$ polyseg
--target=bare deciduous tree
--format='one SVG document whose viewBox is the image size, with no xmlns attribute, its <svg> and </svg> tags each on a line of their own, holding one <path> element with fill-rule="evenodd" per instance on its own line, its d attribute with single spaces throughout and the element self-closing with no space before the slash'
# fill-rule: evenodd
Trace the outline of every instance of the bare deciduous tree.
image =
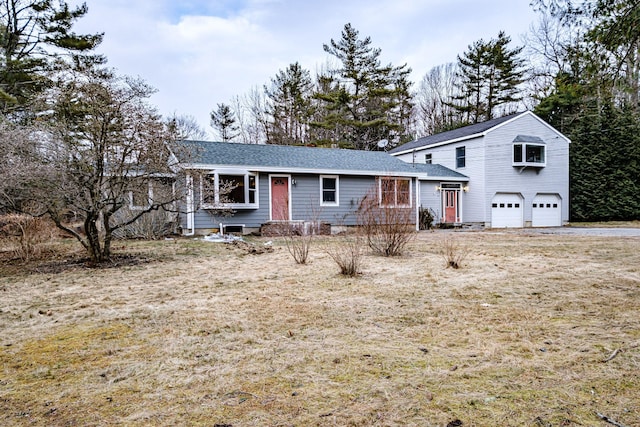
<svg viewBox="0 0 640 427">
<path fill-rule="evenodd" d="M 206 139 L 207 135 L 206 131 L 200 126 L 195 117 L 188 115 L 178 115 L 174 113 L 173 115 L 166 120 L 168 130 L 174 134 L 174 139 L 178 141 L 185 140 L 202 140 Z"/>
<path fill-rule="evenodd" d="M 173 168 L 172 136 L 158 114 L 146 101 L 154 90 L 140 80 L 119 78 L 110 73 L 95 71 L 63 75 L 60 83 L 46 93 L 41 121 L 49 125 L 41 129 L 22 129 L 18 139 L 28 142 L 24 147 L 13 143 L 9 167 L 1 169 L 0 182 L 12 170 L 17 171 L 17 178 L 2 186 L 3 206 L 8 210 L 27 212 L 32 215 L 48 215 L 60 229 L 73 236 L 83 245 L 92 262 L 99 263 L 111 259 L 111 244 L 115 232 L 154 210 L 173 211 L 176 200 L 181 195 L 175 191 L 174 181 L 180 179 L 179 168 Z"/>
<path fill-rule="evenodd" d="M 417 103 L 418 107 L 416 112 L 419 125 L 418 131 L 423 135 L 431 135 L 452 129 L 459 125 L 463 121 L 463 117 L 450 105 L 455 96 L 460 95 L 457 88 L 458 72 L 456 63 L 449 63 L 434 67 L 422 78 L 419 88 L 416 94 Z"/>
</svg>

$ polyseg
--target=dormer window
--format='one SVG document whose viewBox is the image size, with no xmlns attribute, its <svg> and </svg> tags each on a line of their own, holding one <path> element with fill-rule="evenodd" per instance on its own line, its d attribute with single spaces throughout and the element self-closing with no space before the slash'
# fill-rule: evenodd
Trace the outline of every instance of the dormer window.
<svg viewBox="0 0 640 427">
<path fill-rule="evenodd" d="M 518 135 L 514 141 L 513 146 L 513 166 L 520 167 L 542 167 L 546 166 L 546 145 L 542 139 L 532 136 Z"/>
</svg>

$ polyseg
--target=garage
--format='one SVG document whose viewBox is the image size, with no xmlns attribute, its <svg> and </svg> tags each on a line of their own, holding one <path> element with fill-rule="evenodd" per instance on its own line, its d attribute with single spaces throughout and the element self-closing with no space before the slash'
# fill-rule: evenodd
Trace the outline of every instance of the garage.
<svg viewBox="0 0 640 427">
<path fill-rule="evenodd" d="M 494 228 L 509 228 L 507 227 L 519 228 L 523 227 L 523 207 L 522 196 L 517 193 L 498 193 L 492 198 L 491 221 L 491 227 Z"/>
<path fill-rule="evenodd" d="M 558 194 L 537 194 L 534 198 L 532 204 L 532 227 L 557 227 L 562 226 L 562 208 L 561 199 Z"/>
</svg>

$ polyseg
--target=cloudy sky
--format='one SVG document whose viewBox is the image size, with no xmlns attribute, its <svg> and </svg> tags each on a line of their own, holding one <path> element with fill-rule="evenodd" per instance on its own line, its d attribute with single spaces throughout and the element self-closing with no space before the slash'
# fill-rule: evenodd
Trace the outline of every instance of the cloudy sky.
<svg viewBox="0 0 640 427">
<path fill-rule="evenodd" d="M 327 62 L 328 56 L 321 47 L 332 39 L 339 40 L 345 23 L 351 23 L 362 39 L 370 35 L 374 47 L 381 48 L 381 62 L 396 65 L 408 64 L 413 70 L 412 81 L 417 83 L 429 69 L 437 65 L 455 61 L 457 55 L 465 51 L 468 45 L 479 39 L 490 40 L 502 29 L 519 45 L 522 36 L 538 18 L 526 0 L 95 0 L 84 0 L 89 8 L 88 14 L 77 23 L 75 29 L 79 32 L 105 32 L 105 37 L 99 51 L 108 57 L 109 65 L 122 74 L 141 77 L 159 90 L 150 101 L 165 115 L 191 115 L 213 136 L 208 115 L 218 102 L 230 104 L 233 97 L 246 94 L 254 87 L 261 87 L 288 65 L 297 61 L 312 73 Z"/>
</svg>

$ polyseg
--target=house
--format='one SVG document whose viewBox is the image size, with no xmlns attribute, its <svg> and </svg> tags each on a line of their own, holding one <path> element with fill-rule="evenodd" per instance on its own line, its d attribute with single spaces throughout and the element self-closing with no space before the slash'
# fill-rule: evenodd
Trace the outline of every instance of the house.
<svg viewBox="0 0 640 427">
<path fill-rule="evenodd" d="M 569 221 L 569 148 L 570 140 L 534 114 L 528 111 L 495 119 L 415 140 L 391 150 L 390 154 L 410 164 L 438 164 L 469 177 L 466 185 L 445 182 L 429 188 L 425 183 L 420 191 L 422 206 L 434 207 L 439 222 L 456 224 L 473 223 L 493 228 L 561 226 Z"/>
<path fill-rule="evenodd" d="M 278 222 L 301 222 L 318 221 L 335 226 L 356 225 L 358 208 L 367 195 L 374 194 L 382 206 L 410 208 L 417 228 L 420 192 L 424 182 L 429 182 L 428 188 L 443 181 L 465 182 L 467 178 L 459 173 L 437 165 L 410 165 L 383 152 L 307 147 L 196 141 L 183 141 L 183 145 L 190 154 L 181 160 L 181 167 L 187 171 L 187 200 L 181 226 L 184 234 L 205 234 L 215 229 L 248 233 Z M 221 208 L 233 210 L 232 216 L 220 215 Z M 222 195 L 224 183 L 231 184 L 231 190 Z"/>
</svg>

